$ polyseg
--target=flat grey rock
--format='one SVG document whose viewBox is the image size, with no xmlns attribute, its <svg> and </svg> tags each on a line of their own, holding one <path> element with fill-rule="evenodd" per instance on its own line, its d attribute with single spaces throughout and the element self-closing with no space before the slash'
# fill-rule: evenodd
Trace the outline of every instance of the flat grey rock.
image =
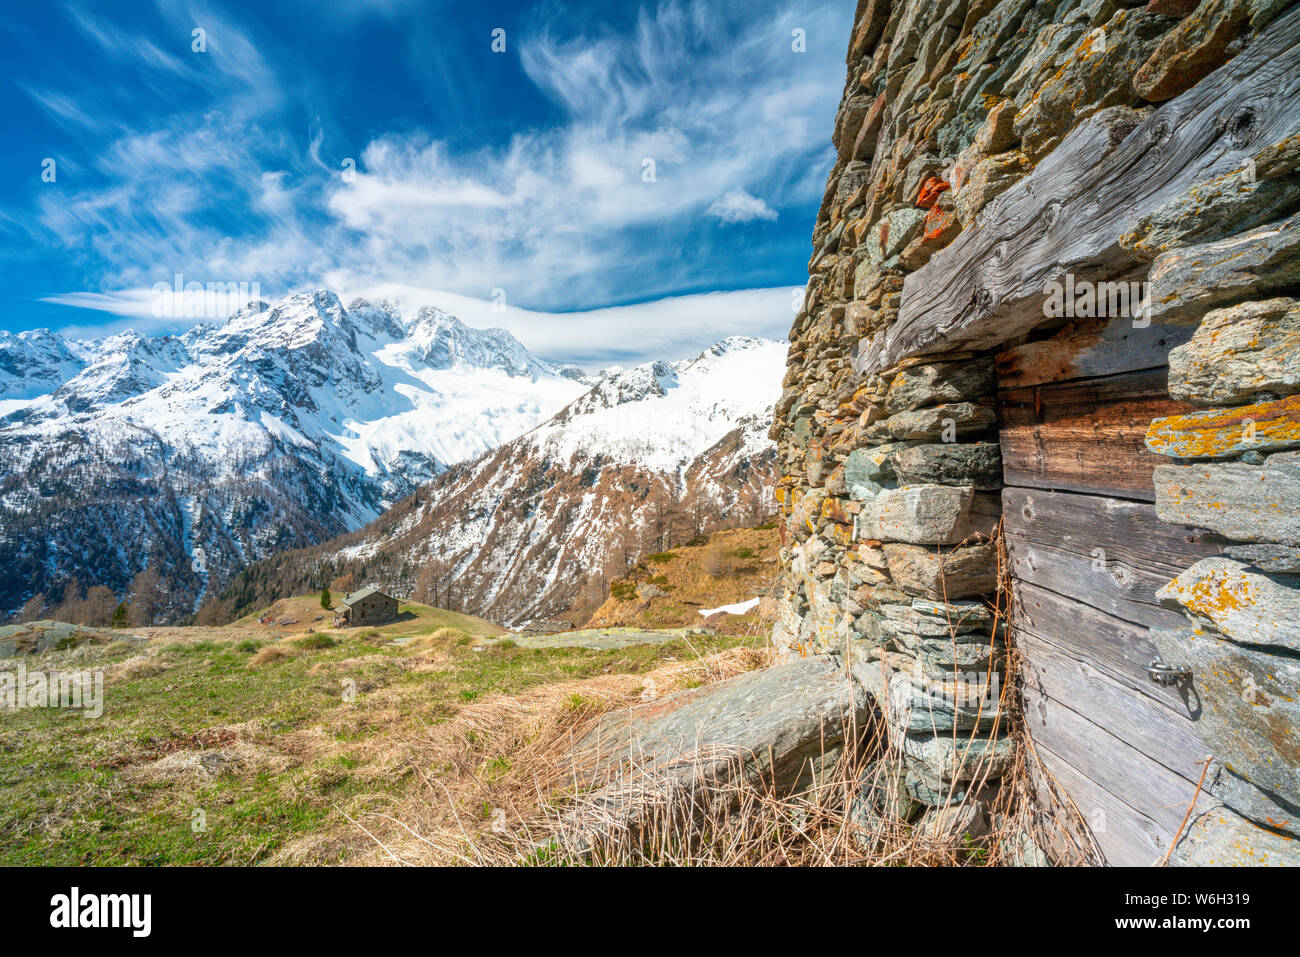
<svg viewBox="0 0 1300 957">
<path fill-rule="evenodd" d="M 1271 573 L 1296 574 L 1300 572 L 1300 547 L 1274 544 L 1250 544 L 1225 546 L 1224 552 L 1231 557 L 1249 564 L 1263 571 Z"/>
<path fill-rule="evenodd" d="M 993 591 L 997 587 L 996 552 L 991 544 L 964 545 L 937 549 L 902 543 L 886 543 L 883 547 L 891 575 L 896 585 L 907 594 L 918 597 L 948 601 L 979 596 Z"/>
<path fill-rule="evenodd" d="M 1277 835 L 1250 822 L 1214 800 L 1202 796 L 1171 854 L 1170 863 L 1179 866 L 1223 867 L 1240 866 L 1300 866 L 1300 841 Z"/>
<path fill-rule="evenodd" d="M 1262 466 L 1240 462 L 1217 462 L 1183 466 L 1157 466 L 1153 473 L 1157 515 L 1164 522 L 1208 529 L 1240 542 L 1300 545 L 1300 476 L 1296 475 L 1294 452 L 1271 455 Z"/>
<path fill-rule="evenodd" d="M 977 443 L 943 443 L 918 445 L 898 450 L 891 457 L 894 474 L 900 485 L 927 484 L 951 485 L 955 486 L 968 485 L 982 491 L 999 490 L 1002 486 L 1002 466 L 1000 445 L 993 442 Z"/>
<path fill-rule="evenodd" d="M 901 752 L 923 765 L 926 773 L 944 783 L 965 783 L 978 779 L 994 780 L 1000 777 L 1014 758 L 1016 751 L 1015 741 L 1009 733 L 996 738 L 969 734 L 912 734 L 901 736 Z"/>
<path fill-rule="evenodd" d="M 917 544 L 954 544 L 975 536 L 990 536 L 996 527 L 1000 514 L 1000 501 L 993 496 L 977 495 L 971 486 L 917 485 L 880 492 L 872 501 L 864 504 L 856 520 L 856 538 Z"/>
<path fill-rule="evenodd" d="M 946 638 L 953 635 L 964 636 L 974 632 L 986 632 L 992 621 L 992 614 L 984 604 L 976 601 L 944 602 L 925 599 L 915 599 L 908 605 L 884 604 L 879 609 L 897 630 L 923 637 Z"/>
<path fill-rule="evenodd" d="M 1266 574 L 1231 558 L 1215 557 L 1201 560 L 1158 591 L 1155 596 L 1166 606 L 1186 613 L 1195 621 L 1215 630 L 1236 644 L 1286 648 L 1300 654 L 1300 576 Z"/>
<path fill-rule="evenodd" d="M 1192 668 L 1191 686 L 1181 689 L 1191 717 L 1209 752 L 1224 766 L 1211 782 L 1211 790 L 1239 813 L 1263 823 L 1300 833 L 1300 778 L 1295 771 L 1300 748 L 1300 661 L 1231 642 L 1211 629 L 1151 629 L 1150 638 L 1166 662 Z M 1233 777 L 1242 779 L 1254 788 L 1234 786 Z"/>
<path fill-rule="evenodd" d="M 1286 219 L 1220 240 L 1173 249 L 1156 257 L 1149 273 L 1148 318 L 1155 323 L 1197 323 L 1210 310 L 1244 299 L 1259 299 L 1270 293 L 1280 293 L 1300 283 L 1300 213 Z"/>
<path fill-rule="evenodd" d="M 1169 392 L 1171 397 L 1201 404 L 1227 404 L 1251 400 L 1265 393 L 1280 397 L 1300 392 L 1300 299 L 1277 298 L 1269 300 L 1249 302 L 1208 312 L 1188 342 L 1171 350 L 1169 354 Z"/>
<path fill-rule="evenodd" d="M 838 657 L 816 656 L 774 666 L 607 714 L 574 745 L 569 763 L 580 790 L 591 788 L 562 826 L 558 839 L 564 846 L 581 850 L 601 841 L 635 834 L 649 816 L 675 805 L 688 812 L 698 797 L 740 778 L 787 794 L 835 761 L 852 733 L 867 728 L 870 709 L 867 693 L 848 674 Z"/>
<path fill-rule="evenodd" d="M 146 639 L 124 632 L 50 620 L 41 620 L 32 622 L 0 626 L 0 659 L 21 654 L 40 654 L 51 651 L 66 650 L 86 644 L 106 644 L 120 640 L 144 643 Z"/>
<path fill-rule="evenodd" d="M 975 400 L 994 391 L 995 383 L 992 359 L 974 361 L 920 364 L 903 369 L 895 375 L 885 398 L 885 411 L 892 414 L 939 404 Z"/>
<path fill-rule="evenodd" d="M 997 416 L 992 408 L 967 402 L 957 402 L 897 413 L 873 425 L 867 433 L 868 440 L 882 443 L 906 440 L 920 440 L 930 442 L 941 439 L 955 441 L 959 438 L 986 431 L 995 425 Z"/>
</svg>

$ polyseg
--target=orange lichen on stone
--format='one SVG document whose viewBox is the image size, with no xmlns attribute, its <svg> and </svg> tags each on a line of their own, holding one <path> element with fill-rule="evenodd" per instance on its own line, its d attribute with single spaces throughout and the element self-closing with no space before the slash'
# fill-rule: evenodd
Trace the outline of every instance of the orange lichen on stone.
<svg viewBox="0 0 1300 957">
<path fill-rule="evenodd" d="M 941 194 L 951 188 L 949 183 L 938 177 L 930 176 L 922 183 L 916 203 L 918 207 L 929 210 L 933 209 Z"/>
<path fill-rule="evenodd" d="M 1250 582 L 1243 578 L 1230 579 L 1215 573 L 1198 581 L 1180 596 L 1179 601 L 1186 607 L 1218 622 L 1228 613 L 1253 607 L 1258 599 L 1258 593 Z"/>
<path fill-rule="evenodd" d="M 1293 443 L 1300 443 L 1300 396 L 1291 396 L 1281 400 L 1257 403 L 1220 410 L 1169 416 L 1153 420 L 1146 434 L 1146 445 L 1152 452 L 1184 458 L 1210 458 L 1257 446 L 1280 448 Z"/>
<path fill-rule="evenodd" d="M 927 213 L 924 223 L 923 242 L 930 243 L 950 239 L 960 228 L 955 212 L 951 210 L 945 210 L 937 206 Z"/>
</svg>

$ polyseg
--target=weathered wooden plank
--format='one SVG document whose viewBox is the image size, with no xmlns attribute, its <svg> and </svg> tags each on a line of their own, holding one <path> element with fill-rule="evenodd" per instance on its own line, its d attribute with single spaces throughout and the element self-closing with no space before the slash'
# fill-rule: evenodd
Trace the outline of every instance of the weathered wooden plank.
<svg viewBox="0 0 1300 957">
<path fill-rule="evenodd" d="M 1043 764 L 1069 796 L 1087 823 L 1108 864 L 1112 866 L 1146 867 L 1158 864 L 1164 855 L 1163 830 L 1157 823 L 1130 806 L 1074 767 L 1065 759 L 1040 742 L 1035 741 L 1035 749 Z"/>
<path fill-rule="evenodd" d="M 1156 762 L 1049 695 L 1027 687 L 1025 694 L 1026 708 L 1032 708 L 1036 716 L 1030 731 L 1037 749 L 1045 749 L 1067 762 L 1078 775 L 1091 781 L 1132 811 L 1150 844 L 1138 849 L 1144 857 L 1153 845 L 1161 857 L 1178 828 L 1195 791 L 1195 783 Z M 1102 797 L 1095 790 L 1087 789 L 1076 779 L 1072 784 L 1062 781 L 1111 863 L 1150 864 L 1152 859 L 1132 860 L 1124 845 L 1133 837 L 1121 830 L 1117 840 L 1111 829 L 1132 828 L 1122 807 L 1115 816 L 1104 800 L 1090 806 L 1090 801 Z"/>
<path fill-rule="evenodd" d="M 1050 338 L 1011 348 L 997 355 L 995 361 L 999 387 L 1007 389 L 1156 368 L 1167 365 L 1169 350 L 1190 340 L 1196 327 L 1152 324 L 1136 328 L 1130 318 L 1082 320 L 1068 326 Z"/>
<path fill-rule="evenodd" d="M 1091 665 L 1084 650 L 1077 654 L 1070 653 L 1023 630 L 1017 636 L 1017 645 L 1024 655 L 1025 665 L 1023 676 L 1025 684 L 1059 702 L 1065 702 L 1091 722 L 1192 784 L 1198 780 L 1207 747 L 1186 711 L 1176 712 L 1147 697 L 1137 695 L 1133 690 Z M 1080 770 L 1089 771 L 1091 759 L 1084 754 L 1073 761 Z M 1027 707 L 1025 717 L 1031 731 L 1041 716 Z M 1127 802 L 1140 806 L 1141 796 L 1121 794 Z"/>
<path fill-rule="evenodd" d="M 1143 215 L 1186 191 L 1192 184 L 1241 168 L 1261 146 L 1300 132 L 1300 11 L 1298 7 L 1274 21 L 1254 44 L 1186 92 L 1157 109 L 1112 150 L 1104 117 L 1094 116 L 1077 128 L 1026 177 L 984 208 L 970 227 L 904 281 L 899 318 L 891 328 L 861 342 L 855 368 L 864 373 L 880 372 L 908 356 L 941 350 L 993 347 L 1025 333 L 1043 321 L 1044 285 L 1070 272 L 1079 280 L 1105 280 L 1138 265 L 1138 257 L 1120 247 L 1119 239 Z"/>
<path fill-rule="evenodd" d="M 1002 391 L 998 395 L 999 428 L 1005 480 L 1007 484 L 1065 490 L 1154 501 L 1152 474 L 1156 466 L 1168 460 L 1147 450 L 1144 439 L 1152 419 L 1191 411 L 1196 407 L 1167 397 L 1167 369 L 1155 369 L 1102 378 Z"/>
<path fill-rule="evenodd" d="M 1064 654 L 1079 657 L 1120 684 L 1176 713 L 1187 714 L 1190 708 L 1176 688 L 1161 686 L 1150 681 L 1144 669 L 1157 654 L 1146 627 L 1119 619 L 1079 601 L 1026 582 L 1017 582 L 1011 621 L 1016 632 L 1027 632 L 1055 646 Z"/>
<path fill-rule="evenodd" d="M 1014 577 L 1062 594 L 1082 594 L 1090 605 L 1122 619 L 1149 627 L 1180 627 L 1185 621 L 1182 616 L 1160 605 L 1154 593 L 1201 558 L 1222 554 L 1223 541 L 1208 531 L 1161 523 L 1150 505 L 1110 498 L 1009 487 L 1003 490 L 1003 524 Z"/>
<path fill-rule="evenodd" d="M 1058 593 L 1066 592 L 1086 595 L 1089 606 L 1126 621 L 1148 627 L 1178 627 L 1186 622 L 1182 616 L 1157 604 L 1154 593 L 1175 575 L 1159 576 L 1136 570 L 1120 561 L 1109 558 L 1094 560 L 1061 548 L 1006 536 L 1013 574 L 1018 580 L 1031 582 Z"/>
</svg>

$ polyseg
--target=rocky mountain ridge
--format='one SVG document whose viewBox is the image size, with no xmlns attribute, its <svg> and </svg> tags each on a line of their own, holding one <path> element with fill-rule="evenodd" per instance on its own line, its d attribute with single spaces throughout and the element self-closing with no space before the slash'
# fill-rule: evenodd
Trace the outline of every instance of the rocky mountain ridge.
<svg viewBox="0 0 1300 957">
<path fill-rule="evenodd" d="M 776 479 L 774 445 L 766 435 L 785 357 L 784 343 L 732 336 L 689 360 L 648 363 L 604 376 L 594 387 L 540 426 L 467 464 L 446 471 L 361 532 L 313 548 L 274 557 L 240 575 L 226 598 L 231 614 L 345 573 L 443 607 L 461 609 L 510 626 L 563 614 L 580 602 L 593 608 L 605 598 L 606 585 L 640 557 L 720 527 L 756 524 L 767 516 Z"/>
<path fill-rule="evenodd" d="M 251 302 L 222 323 L 199 325 L 184 334 L 148 337 L 129 331 L 100 340 L 70 340 L 45 330 L 0 337 L 0 562 L 14 571 L 0 588 L 0 613 L 12 613 L 36 596 L 53 606 L 69 586 L 103 585 L 123 595 L 135 577 L 150 568 L 168 616 L 182 615 L 249 561 L 357 528 L 454 463 L 474 458 L 538 424 L 589 388 L 582 370 L 557 367 L 532 355 L 504 329 L 474 329 L 446 313 L 427 306 L 407 321 L 392 303 L 356 300 L 347 307 L 329 290 L 314 290 L 269 304 Z"/>
</svg>

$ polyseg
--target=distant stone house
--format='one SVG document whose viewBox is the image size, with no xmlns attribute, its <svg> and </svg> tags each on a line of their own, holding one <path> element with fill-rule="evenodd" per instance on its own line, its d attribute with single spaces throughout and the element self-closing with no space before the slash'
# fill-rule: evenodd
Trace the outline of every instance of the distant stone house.
<svg viewBox="0 0 1300 957">
<path fill-rule="evenodd" d="M 398 600 L 390 596 L 373 586 L 367 586 L 346 596 L 342 603 L 343 607 L 334 612 L 334 627 L 349 627 L 365 625 L 377 625 L 395 620 L 398 614 Z"/>
</svg>

